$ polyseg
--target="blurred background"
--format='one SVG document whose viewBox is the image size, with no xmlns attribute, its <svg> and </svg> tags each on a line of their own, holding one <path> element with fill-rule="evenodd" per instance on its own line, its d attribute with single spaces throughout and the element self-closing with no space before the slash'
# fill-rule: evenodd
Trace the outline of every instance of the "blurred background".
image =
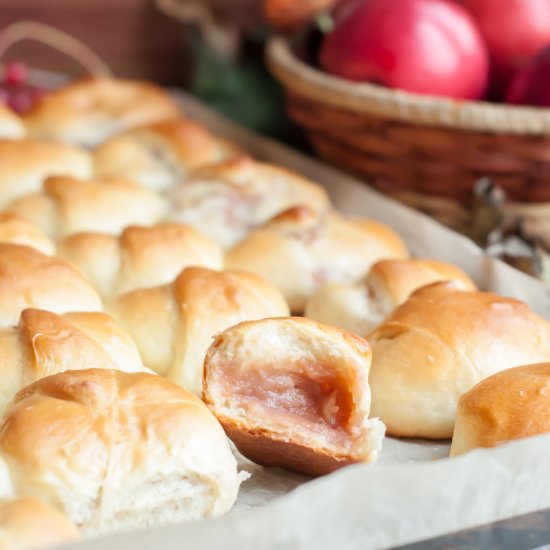
<svg viewBox="0 0 550 550">
<path fill-rule="evenodd" d="M 226 115 L 253 129 L 306 146 L 290 127 L 284 112 L 280 89 L 263 65 L 263 46 L 269 30 L 262 18 L 262 0 L 106 0 L 1 0 L 0 5 L 0 29 L 22 20 L 33 20 L 51 25 L 70 34 L 89 46 L 107 62 L 117 76 L 149 79 L 164 85 L 183 86 Z M 63 72 L 77 77 L 83 70 L 68 56 L 31 40 L 25 40 L 11 47 L 2 61 L 23 60 L 31 67 Z"/>
<path fill-rule="evenodd" d="M 368 184 L 466 234 L 499 256 L 527 257 L 527 271 L 550 278 L 550 0 L 46 0 L 0 0 L 0 62 L 20 61 L 31 67 L 79 77 L 86 73 L 67 49 L 63 54 L 32 39 L 32 34 L 8 49 L 3 48 L 2 36 L 11 24 L 29 20 L 48 24 L 80 40 L 105 60 L 116 76 L 151 80 L 160 84 L 184 88 L 221 113 L 247 127 L 301 149 L 359 177 Z M 288 56 L 279 59 L 278 82 L 265 65 L 265 44 L 275 30 L 265 19 L 275 14 L 269 21 L 285 31 L 288 20 L 294 20 L 292 39 L 285 44 Z M 509 254 L 503 244 L 519 236 L 522 252 Z M 308 81 L 307 71 L 317 75 Z"/>
</svg>

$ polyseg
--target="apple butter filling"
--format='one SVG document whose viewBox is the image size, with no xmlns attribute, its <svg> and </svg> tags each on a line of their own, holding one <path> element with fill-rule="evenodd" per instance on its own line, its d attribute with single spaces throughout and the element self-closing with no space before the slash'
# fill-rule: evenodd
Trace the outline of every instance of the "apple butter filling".
<svg viewBox="0 0 550 550">
<path fill-rule="evenodd" d="M 353 399 L 345 380 L 335 372 L 331 372 L 319 365 L 310 364 L 306 365 L 292 366 L 292 372 L 285 372 L 278 368 L 271 368 L 239 370 L 230 366 L 224 369 L 224 381 L 232 395 L 231 401 L 233 406 L 237 406 L 245 411 L 247 415 L 264 415 L 271 418 L 272 423 L 280 424 L 283 428 L 287 425 L 294 425 L 298 416 L 303 427 L 327 434 L 330 432 L 339 432 L 341 436 L 346 436 L 349 431 L 349 424 L 353 409 Z"/>
</svg>

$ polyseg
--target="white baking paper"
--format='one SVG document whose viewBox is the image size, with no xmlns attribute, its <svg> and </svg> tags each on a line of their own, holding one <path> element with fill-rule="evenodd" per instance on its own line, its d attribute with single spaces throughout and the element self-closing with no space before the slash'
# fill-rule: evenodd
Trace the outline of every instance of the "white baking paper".
<svg viewBox="0 0 550 550">
<path fill-rule="evenodd" d="M 378 464 L 353 466 L 316 480 L 276 469 L 262 468 L 239 456 L 241 467 L 253 475 L 243 483 L 238 501 L 230 513 L 219 519 L 117 535 L 74 545 L 75 550 L 117 549 L 150 550 L 235 548 L 245 550 L 277 548 L 331 550 L 384 548 L 424 539 L 544 508 L 550 506 L 550 435 L 509 444 L 497 449 L 475 451 L 463 457 L 447 459 L 449 442 L 405 441 L 386 438 Z M 453 262 L 467 271 L 482 288 L 525 301 L 541 315 L 550 318 L 550 290 L 542 284 L 498 261 L 488 258 L 470 241 L 421 214 L 390 200 L 356 180 L 322 164 L 249 132 L 221 118 L 191 97 L 179 94 L 187 112 L 215 132 L 233 140 L 257 157 L 292 168 L 325 186 L 337 207 L 346 214 L 370 217 L 390 225 L 402 235 L 414 255 Z"/>
</svg>

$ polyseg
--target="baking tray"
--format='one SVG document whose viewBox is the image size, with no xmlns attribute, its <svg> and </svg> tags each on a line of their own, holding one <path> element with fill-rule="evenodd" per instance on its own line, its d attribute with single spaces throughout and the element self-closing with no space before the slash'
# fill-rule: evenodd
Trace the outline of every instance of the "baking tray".
<svg viewBox="0 0 550 550">
<path fill-rule="evenodd" d="M 478 450 L 451 460 L 446 458 L 447 442 L 434 442 L 386 440 L 381 460 L 377 464 L 351 466 L 319 479 L 313 480 L 277 469 L 261 468 L 241 459 L 242 466 L 254 474 L 245 484 L 235 509 L 222 518 L 91 539 L 71 546 L 76 550 L 116 549 L 121 550 L 238 548 L 242 550 L 281 548 L 351 549 L 388 548 L 443 535 L 550 507 L 550 435 L 523 440 L 489 450 Z M 488 257 L 471 241 L 434 221 L 370 189 L 357 180 L 280 144 L 254 134 L 222 118 L 193 97 L 174 91 L 187 113 L 217 133 L 234 141 L 257 158 L 289 167 L 322 184 L 330 194 L 336 207 L 350 216 L 366 216 L 389 225 L 400 233 L 415 256 L 428 257 L 455 263 L 468 272 L 482 288 L 526 301 L 540 314 L 550 319 L 550 291 L 546 286 L 503 263 Z"/>
</svg>

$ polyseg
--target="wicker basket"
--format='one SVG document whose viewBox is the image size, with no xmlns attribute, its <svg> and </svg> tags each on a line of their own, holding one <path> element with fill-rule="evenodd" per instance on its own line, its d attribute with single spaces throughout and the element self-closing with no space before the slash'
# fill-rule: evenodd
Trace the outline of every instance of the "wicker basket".
<svg viewBox="0 0 550 550">
<path fill-rule="evenodd" d="M 329 75 L 302 61 L 295 55 L 290 41 L 276 36 L 268 45 L 267 54 L 269 67 L 286 89 L 290 117 L 307 131 L 318 154 L 332 164 L 359 175 L 380 190 L 429 214 L 464 233 L 471 233 L 473 188 L 479 178 L 488 177 L 507 194 L 506 214 L 547 218 L 550 214 L 550 109 L 529 108 L 422 96 L 369 84 L 352 83 Z"/>
</svg>

